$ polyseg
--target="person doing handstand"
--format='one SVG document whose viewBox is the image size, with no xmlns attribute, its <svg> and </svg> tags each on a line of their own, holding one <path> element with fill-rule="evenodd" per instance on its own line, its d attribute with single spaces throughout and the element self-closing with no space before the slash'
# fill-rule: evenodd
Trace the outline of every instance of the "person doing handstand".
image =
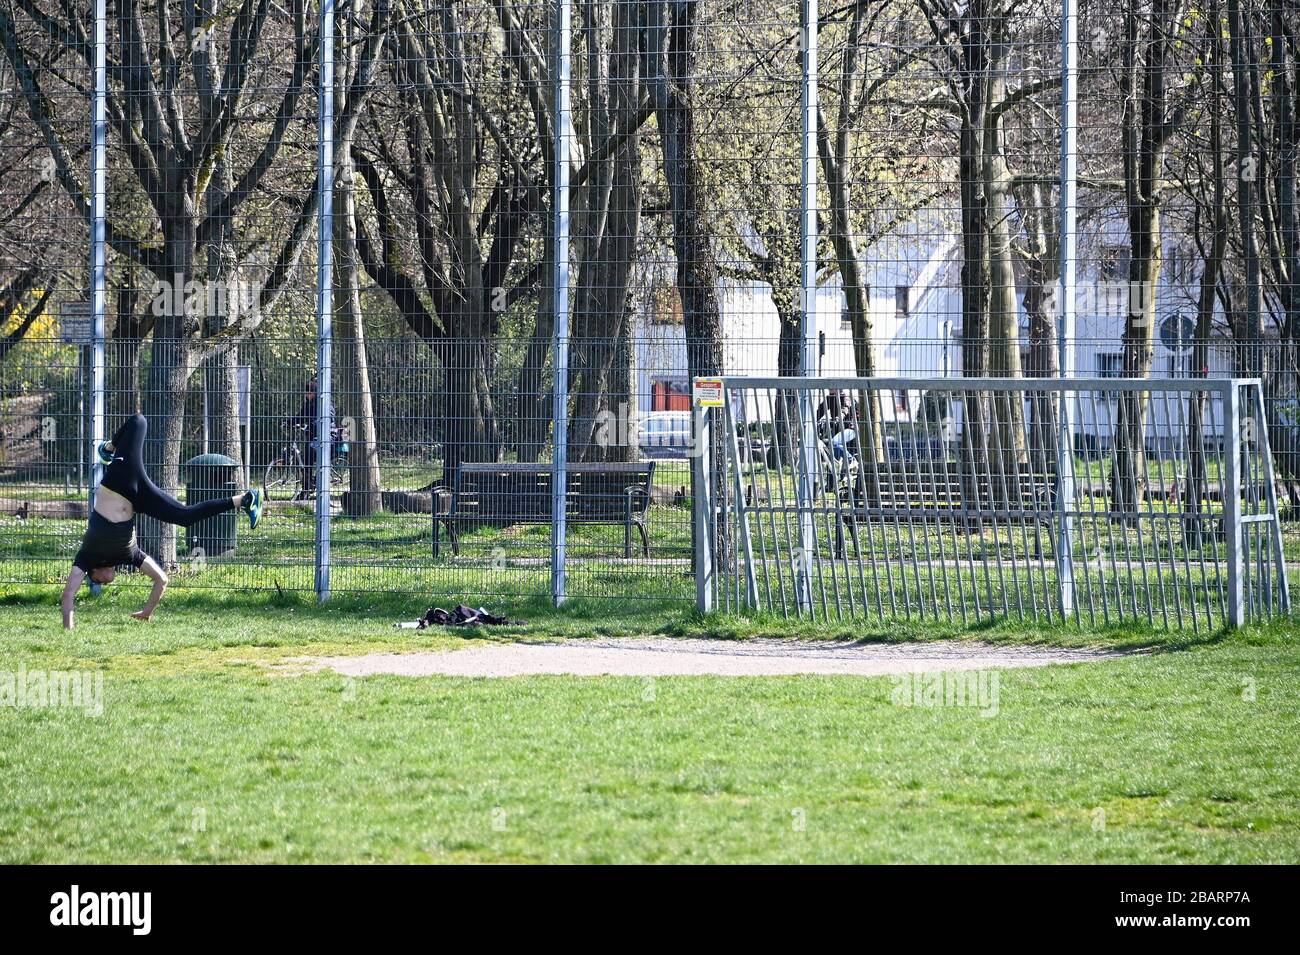
<svg viewBox="0 0 1300 955">
<path fill-rule="evenodd" d="M 137 619 L 149 620 L 168 585 L 168 576 L 161 567 L 135 544 L 135 516 L 142 514 L 170 524 L 187 527 L 219 514 L 242 508 L 248 513 L 250 529 L 256 527 L 263 511 L 261 490 L 253 489 L 232 496 L 185 506 L 159 488 L 149 478 L 143 463 L 143 451 L 148 425 L 144 415 L 134 414 L 118 429 L 111 441 L 102 443 L 96 451 L 105 469 L 83 539 L 64 588 L 61 602 L 64 628 L 73 629 L 75 596 L 84 581 L 88 581 L 93 594 L 115 579 L 117 566 L 134 565 L 154 581 L 146 606 L 131 615 Z"/>
</svg>

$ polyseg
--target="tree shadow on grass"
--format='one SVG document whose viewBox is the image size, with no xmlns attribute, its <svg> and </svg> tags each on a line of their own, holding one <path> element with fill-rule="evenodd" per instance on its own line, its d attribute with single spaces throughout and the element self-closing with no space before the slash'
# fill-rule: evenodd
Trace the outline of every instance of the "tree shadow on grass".
<svg viewBox="0 0 1300 955">
<path fill-rule="evenodd" d="M 250 591 L 178 587 L 166 596 L 167 614 L 254 615 L 291 611 L 297 620 L 318 620 L 326 627 L 342 615 L 381 620 L 385 626 L 419 618 L 430 605 L 450 609 L 463 602 L 524 622 L 521 626 L 466 628 L 466 635 L 509 639 L 548 636 L 569 638 L 654 635 L 733 640 L 763 637 L 809 640 L 843 640 L 866 643 L 924 642 L 978 639 L 988 643 L 1075 647 L 1098 646 L 1132 652 L 1172 652 L 1219 645 L 1230 638 L 1263 643 L 1296 639 L 1293 621 L 1276 621 L 1235 631 L 1222 627 L 1197 632 L 1160 629 L 1133 623 L 1089 627 L 1073 623 L 1042 624 L 996 617 L 961 624 L 927 620 L 869 620 L 828 622 L 769 613 L 746 615 L 722 613 L 700 614 L 687 600 L 653 597 L 572 598 L 556 609 L 547 596 L 480 596 L 451 590 L 419 594 L 379 591 L 336 593 L 324 604 L 310 591 L 277 587 L 273 589 Z M 55 585 L 0 585 L 0 607 L 39 607 L 57 615 L 58 589 Z M 115 588 L 109 599 L 128 590 Z"/>
</svg>

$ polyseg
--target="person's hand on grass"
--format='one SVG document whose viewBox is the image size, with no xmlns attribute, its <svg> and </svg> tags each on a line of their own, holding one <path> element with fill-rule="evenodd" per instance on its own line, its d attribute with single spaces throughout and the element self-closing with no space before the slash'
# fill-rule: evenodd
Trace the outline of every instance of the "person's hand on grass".
<svg viewBox="0 0 1300 955">
<path fill-rule="evenodd" d="M 169 579 L 167 575 L 153 558 L 146 557 L 140 568 L 143 573 L 154 581 L 152 589 L 144 607 L 140 610 L 133 613 L 132 617 L 137 620 L 146 621 L 150 619 L 168 585 Z"/>
</svg>

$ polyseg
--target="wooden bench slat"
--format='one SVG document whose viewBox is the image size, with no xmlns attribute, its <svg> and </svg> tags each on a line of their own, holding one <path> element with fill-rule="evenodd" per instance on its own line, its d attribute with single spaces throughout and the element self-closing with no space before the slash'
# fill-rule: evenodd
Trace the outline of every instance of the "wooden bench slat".
<svg viewBox="0 0 1300 955">
<path fill-rule="evenodd" d="M 487 524 L 550 523 L 552 474 L 551 466 L 542 464 L 472 462 L 461 464 L 449 496 L 443 488 L 444 507 L 434 507 L 433 530 L 434 556 L 439 554 L 439 525 L 446 528 L 455 553 L 459 553 L 459 525 Z M 579 463 L 566 466 L 566 520 L 578 523 L 608 523 L 625 525 L 625 556 L 631 556 L 631 536 L 634 526 L 641 535 L 644 555 L 650 554 L 646 518 L 651 501 L 654 461 L 643 462 Z"/>
</svg>

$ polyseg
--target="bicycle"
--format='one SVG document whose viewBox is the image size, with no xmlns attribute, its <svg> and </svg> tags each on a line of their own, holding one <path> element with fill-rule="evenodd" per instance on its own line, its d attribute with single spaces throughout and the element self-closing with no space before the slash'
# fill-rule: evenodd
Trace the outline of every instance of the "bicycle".
<svg viewBox="0 0 1300 955">
<path fill-rule="evenodd" d="M 264 473 L 263 488 L 265 500 L 282 499 L 284 489 L 296 485 L 294 492 L 287 500 L 296 501 L 310 497 L 312 490 L 308 485 L 308 466 L 301 445 L 307 437 L 308 426 L 284 422 L 285 426 L 295 432 L 291 440 L 267 466 Z M 349 444 L 343 440 L 344 428 L 334 426 L 331 430 L 330 485 L 334 487 L 343 485 L 348 468 Z"/>
</svg>

